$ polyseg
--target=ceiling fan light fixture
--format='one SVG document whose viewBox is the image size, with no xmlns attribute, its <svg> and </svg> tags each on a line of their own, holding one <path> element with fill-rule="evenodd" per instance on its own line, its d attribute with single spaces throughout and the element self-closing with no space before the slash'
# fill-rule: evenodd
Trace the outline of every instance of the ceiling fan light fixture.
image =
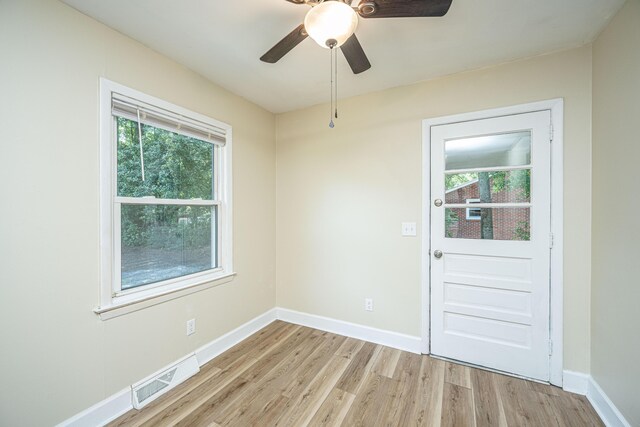
<svg viewBox="0 0 640 427">
<path fill-rule="evenodd" d="M 332 0 L 327 0 L 313 7 L 307 14 L 304 21 L 304 26 L 308 34 L 316 43 L 325 48 L 331 48 L 338 47 L 345 43 L 355 31 L 358 23 L 358 16 L 354 10 L 348 5 L 340 1 Z"/>
</svg>

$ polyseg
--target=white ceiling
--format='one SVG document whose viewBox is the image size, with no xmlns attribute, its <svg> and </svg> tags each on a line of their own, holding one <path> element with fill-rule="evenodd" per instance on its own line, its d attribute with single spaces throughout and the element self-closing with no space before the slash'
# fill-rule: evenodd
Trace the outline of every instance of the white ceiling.
<svg viewBox="0 0 640 427">
<path fill-rule="evenodd" d="M 288 111 L 329 101 L 329 53 L 308 37 L 276 64 L 262 63 L 259 57 L 303 21 L 308 6 L 292 4 L 284 0 L 62 0 L 67 4 L 192 69 L 225 88 L 275 113 Z M 441 18 L 410 18 L 360 19 L 356 33 L 372 65 L 371 70 L 353 76 L 343 56 L 339 54 L 339 97 L 343 98 L 545 53 L 579 46 L 591 42 L 625 0 L 454 0 L 448 14 Z"/>
</svg>

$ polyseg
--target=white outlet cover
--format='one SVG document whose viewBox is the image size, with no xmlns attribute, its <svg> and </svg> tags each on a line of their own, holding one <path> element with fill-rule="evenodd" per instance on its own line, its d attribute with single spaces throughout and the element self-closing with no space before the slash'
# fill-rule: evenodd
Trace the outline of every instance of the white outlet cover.
<svg viewBox="0 0 640 427">
<path fill-rule="evenodd" d="M 365 300 L 365 310 L 368 311 L 373 311 L 373 299 L 368 298 L 366 299 Z"/>
<path fill-rule="evenodd" d="M 402 236 L 416 236 L 417 234 L 417 227 L 415 222 L 403 222 L 402 225 Z"/>
</svg>

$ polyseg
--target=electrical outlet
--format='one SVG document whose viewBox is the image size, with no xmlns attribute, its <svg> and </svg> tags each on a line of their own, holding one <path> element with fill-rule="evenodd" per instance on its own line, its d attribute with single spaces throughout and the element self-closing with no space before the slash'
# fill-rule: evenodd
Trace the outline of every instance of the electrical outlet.
<svg viewBox="0 0 640 427">
<path fill-rule="evenodd" d="M 368 311 L 373 311 L 373 299 L 369 298 L 366 298 L 365 301 L 365 310 Z"/>
<path fill-rule="evenodd" d="M 195 333 L 196 327 L 196 321 L 195 319 L 191 319 L 187 321 L 187 329 L 186 333 L 187 335 L 191 335 Z"/>
</svg>

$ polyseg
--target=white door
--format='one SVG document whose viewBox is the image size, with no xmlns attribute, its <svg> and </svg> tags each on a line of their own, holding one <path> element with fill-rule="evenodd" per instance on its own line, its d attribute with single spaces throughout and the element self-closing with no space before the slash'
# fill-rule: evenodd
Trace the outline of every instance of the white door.
<svg viewBox="0 0 640 427">
<path fill-rule="evenodd" d="M 549 381 L 549 345 L 550 183 L 550 111 L 542 111 L 431 127 L 431 353 L 436 355 L 544 381 Z"/>
</svg>

